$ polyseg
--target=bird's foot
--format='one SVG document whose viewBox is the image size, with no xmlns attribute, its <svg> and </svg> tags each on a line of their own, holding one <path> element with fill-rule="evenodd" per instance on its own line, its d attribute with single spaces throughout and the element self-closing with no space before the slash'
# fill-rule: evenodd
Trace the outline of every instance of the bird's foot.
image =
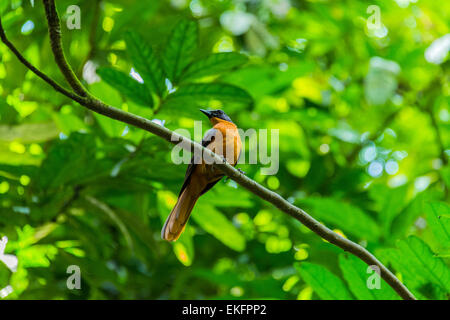
<svg viewBox="0 0 450 320">
<path fill-rule="evenodd" d="M 246 172 L 238 168 L 236 168 L 241 174 L 246 175 Z"/>
</svg>

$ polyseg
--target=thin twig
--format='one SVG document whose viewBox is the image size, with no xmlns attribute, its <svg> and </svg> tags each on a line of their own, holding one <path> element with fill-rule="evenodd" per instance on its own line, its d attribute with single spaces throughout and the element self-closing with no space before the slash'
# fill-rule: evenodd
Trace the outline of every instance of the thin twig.
<svg viewBox="0 0 450 320">
<path fill-rule="evenodd" d="M 254 194 L 272 204 L 276 207 L 299 221 L 319 236 L 331 243 L 353 254 L 358 257 L 369 265 L 374 265 L 379 267 L 381 277 L 404 299 L 414 300 L 415 297 L 400 280 L 373 255 L 367 250 L 358 244 L 351 241 L 341 236 L 325 226 L 301 209 L 293 205 L 276 193 L 269 190 L 241 173 L 231 165 L 223 161 L 222 157 L 207 149 L 195 142 L 149 120 L 114 107 L 107 105 L 101 101 L 90 96 L 85 97 L 81 97 L 64 89 L 51 79 L 29 63 L 11 43 L 7 39 L 2 26 L 0 17 L 0 35 L 1 39 L 11 50 L 23 64 L 58 91 L 87 108 L 93 111 L 108 117 L 140 128 L 156 135 L 175 145 L 179 145 L 186 150 L 196 152 L 210 158 L 214 161 L 213 166 L 219 169 L 234 181 Z"/>
</svg>

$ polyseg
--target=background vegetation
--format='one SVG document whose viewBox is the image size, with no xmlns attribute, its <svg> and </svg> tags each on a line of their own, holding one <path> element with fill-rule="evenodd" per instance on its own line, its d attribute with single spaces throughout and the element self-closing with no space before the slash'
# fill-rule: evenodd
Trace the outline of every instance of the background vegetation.
<svg viewBox="0 0 450 320">
<path fill-rule="evenodd" d="M 280 129 L 280 171 L 274 176 L 260 175 L 261 165 L 240 165 L 247 175 L 285 197 L 343 235 L 363 245 L 390 267 L 419 299 L 449 299 L 450 212 L 449 201 L 450 170 L 448 165 L 450 137 L 449 88 L 450 3 L 440 1 L 384 0 L 380 1 L 214 0 L 119 0 L 113 1 L 61 0 L 56 2 L 63 21 L 63 36 L 66 56 L 93 95 L 119 108 L 158 121 L 171 129 L 183 128 L 193 132 L 193 120 L 205 120 L 198 107 L 223 108 L 242 129 Z M 173 164 L 170 158 L 171 146 L 143 131 L 90 112 L 62 96 L 23 67 L 5 46 L 0 44 L 0 235 L 9 237 L 5 248 L 0 248 L 0 297 L 10 299 L 185 299 L 397 299 L 395 292 L 382 281 L 380 290 L 368 290 L 366 264 L 326 242 L 295 221 L 229 181 L 221 182 L 200 200 L 181 239 L 174 244 L 160 241 L 160 227 L 174 204 L 187 166 Z M 11 0 L 0 3 L 0 12 L 8 36 L 33 64 L 63 84 L 51 53 L 43 7 L 41 1 Z M 81 290 L 67 290 L 67 266 L 80 265 L 82 275 Z M 81 8 L 81 30 L 68 30 L 66 8 L 75 3 Z M 372 4 L 380 7 L 381 26 L 369 29 L 367 7 Z"/>
</svg>

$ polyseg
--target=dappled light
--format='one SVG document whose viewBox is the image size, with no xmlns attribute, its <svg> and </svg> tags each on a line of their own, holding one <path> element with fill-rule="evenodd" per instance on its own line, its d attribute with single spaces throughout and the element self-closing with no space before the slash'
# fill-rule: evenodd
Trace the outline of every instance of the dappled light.
<svg viewBox="0 0 450 320">
<path fill-rule="evenodd" d="M 0 1 L 0 299 L 196 299 L 391 300 L 403 299 L 448 300 L 450 296 L 450 107 L 450 1 L 401 0 L 347 1 L 253 0 L 116 0 Z M 79 272 L 79 281 L 68 281 Z"/>
</svg>

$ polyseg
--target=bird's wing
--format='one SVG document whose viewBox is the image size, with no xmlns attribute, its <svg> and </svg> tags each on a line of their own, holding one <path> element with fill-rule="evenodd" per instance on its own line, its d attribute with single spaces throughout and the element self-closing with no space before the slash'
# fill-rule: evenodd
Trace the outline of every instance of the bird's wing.
<svg viewBox="0 0 450 320">
<path fill-rule="evenodd" d="M 196 165 L 194 162 L 194 156 L 193 156 L 189 165 L 188 166 L 185 176 L 185 179 L 181 189 L 179 195 L 180 196 L 186 187 L 194 170 Z M 201 143 L 203 147 L 207 147 L 208 145 L 214 141 L 217 130 L 218 129 L 210 128 L 206 133 L 203 138 Z M 205 190 L 202 194 L 206 192 Z"/>
</svg>

